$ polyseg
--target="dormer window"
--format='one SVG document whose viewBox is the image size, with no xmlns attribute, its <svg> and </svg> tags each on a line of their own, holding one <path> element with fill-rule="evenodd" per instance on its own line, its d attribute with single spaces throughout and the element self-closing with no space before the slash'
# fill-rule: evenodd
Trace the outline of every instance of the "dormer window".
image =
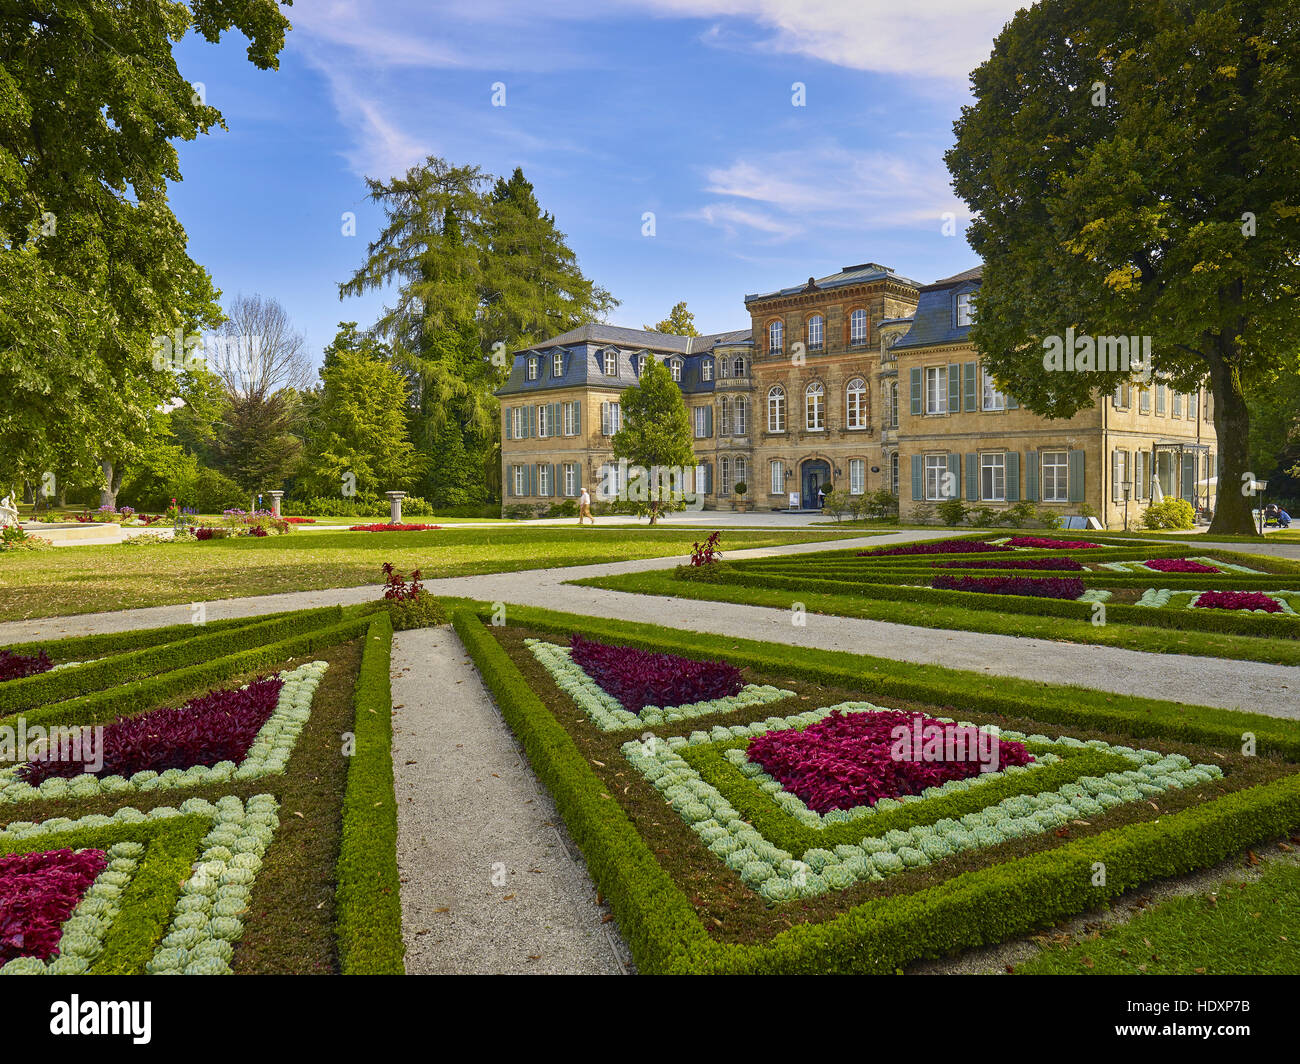
<svg viewBox="0 0 1300 1064">
<path fill-rule="evenodd" d="M 975 319 L 974 292 L 966 292 L 958 295 L 956 299 L 956 327 L 970 327 Z"/>
<path fill-rule="evenodd" d="M 707 382 L 713 380 L 713 360 L 710 358 L 704 358 L 701 364 L 701 380 Z"/>
<path fill-rule="evenodd" d="M 674 382 L 680 383 L 682 379 L 682 361 L 679 359 L 672 359 L 669 363 L 671 377 Z"/>
<path fill-rule="evenodd" d="M 607 376 L 617 376 L 617 352 L 610 350 L 604 353 L 604 374 Z"/>
<path fill-rule="evenodd" d="M 526 379 L 530 381 L 538 380 L 538 358 L 535 356 L 531 356 L 527 359 L 526 374 Z"/>
<path fill-rule="evenodd" d="M 552 376 L 556 378 L 562 377 L 564 372 L 564 356 L 562 352 L 556 352 L 553 356 Z"/>
</svg>

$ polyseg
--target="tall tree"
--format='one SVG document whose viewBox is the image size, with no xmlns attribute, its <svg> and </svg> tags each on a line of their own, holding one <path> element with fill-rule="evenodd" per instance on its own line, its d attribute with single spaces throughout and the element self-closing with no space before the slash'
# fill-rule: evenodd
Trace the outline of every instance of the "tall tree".
<svg viewBox="0 0 1300 1064">
<path fill-rule="evenodd" d="M 665 365 L 651 358 L 641 373 L 638 383 L 624 391 L 620 397 L 623 424 L 611 441 L 615 457 L 626 460 L 639 470 L 629 473 L 627 488 L 628 499 L 635 513 L 648 516 L 653 526 L 664 513 L 685 509 L 684 491 L 686 471 L 695 467 L 690 421 L 681 391 Z"/>
<path fill-rule="evenodd" d="M 1154 373 L 1179 390 L 1192 391 L 1208 378 L 1222 469 L 1212 533 L 1251 533 L 1250 500 L 1240 489 L 1249 471 L 1247 391 L 1268 386 L 1282 368 L 1300 328 L 1300 143 L 1293 130 L 1300 97 L 1300 23 L 1291 7 L 1266 0 L 1045 0 L 1017 14 L 996 39 L 992 55 L 972 76 L 976 102 L 963 110 L 947 160 L 958 193 L 976 213 L 967 237 L 986 264 L 972 336 L 987 366 L 1017 399 L 1040 415 L 1069 416 L 1129 377 L 1124 371 L 1047 372 L 1043 342 L 1066 336 L 1067 327 L 1091 336 L 1151 335 Z"/>
<path fill-rule="evenodd" d="M 700 335 L 695 325 L 694 316 L 688 309 L 685 300 L 674 305 L 667 318 L 652 326 L 646 325 L 646 329 L 668 334 L 694 337 Z"/>
<path fill-rule="evenodd" d="M 167 203 L 167 182 L 181 180 L 174 138 L 192 139 L 225 121 L 178 71 L 172 47 L 192 28 L 212 43 L 233 28 L 248 38 L 248 58 L 261 69 L 274 68 L 289 24 L 275 3 L 264 0 L 138 0 L 83 0 L 76 4 L 13 0 L 0 7 L 0 449 L 12 473 L 35 480 L 61 462 L 85 470 L 106 460 L 110 490 L 121 463 L 140 447 L 152 409 L 169 397 L 171 375 L 153 365 L 153 337 L 212 325 L 220 318 L 209 276 L 186 253 L 187 238 Z"/>
</svg>

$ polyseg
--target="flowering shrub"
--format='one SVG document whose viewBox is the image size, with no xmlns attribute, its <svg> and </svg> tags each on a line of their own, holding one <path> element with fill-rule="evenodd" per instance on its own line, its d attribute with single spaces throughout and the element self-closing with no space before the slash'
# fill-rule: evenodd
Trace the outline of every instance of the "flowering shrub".
<svg viewBox="0 0 1300 1064">
<path fill-rule="evenodd" d="M 1003 560 L 982 559 L 966 561 L 959 560 L 933 563 L 936 568 L 995 569 L 1081 571 L 1085 568 L 1079 561 L 1069 558 L 1060 557 L 1056 558 L 1015 558 Z"/>
<path fill-rule="evenodd" d="M 1201 593 L 1192 605 L 1199 608 L 1256 611 L 1271 613 L 1283 612 L 1283 607 L 1271 597 L 1261 592 L 1219 591 L 1207 591 Z"/>
<path fill-rule="evenodd" d="M 867 551 L 859 551 L 857 557 L 876 557 L 908 555 L 997 552 L 1004 551 L 1003 547 L 975 540 L 956 539 L 956 540 L 933 541 Z"/>
<path fill-rule="evenodd" d="M 1085 592 L 1084 584 L 1080 578 L 986 577 L 965 577 L 937 575 L 930 585 L 937 589 L 1075 600 Z"/>
<path fill-rule="evenodd" d="M 203 541 L 210 540 L 217 537 L 215 536 L 216 530 L 211 527 L 204 526 L 190 529 L 196 540 Z"/>
<path fill-rule="evenodd" d="M 740 669 L 721 661 L 698 661 L 669 654 L 653 653 L 625 646 L 615 646 L 586 640 L 575 634 L 570 643 L 571 659 L 632 714 L 648 706 L 671 706 L 721 698 L 737 694 L 744 686 Z"/>
<path fill-rule="evenodd" d="M 92 775 L 128 777 L 140 771 L 164 772 L 170 769 L 187 769 L 193 766 L 211 766 L 223 761 L 238 762 L 245 757 L 254 739 L 275 709 L 283 682 L 280 677 L 260 678 L 239 690 L 214 690 L 177 708 L 163 708 L 132 717 L 121 717 L 102 729 L 102 767 Z M 88 772 L 85 762 L 75 757 L 50 760 L 47 751 L 18 768 L 16 776 L 33 787 L 52 777 L 71 778 Z"/>
<path fill-rule="evenodd" d="M 720 531 L 714 530 L 703 544 L 696 542 L 692 544 L 691 566 L 701 566 L 715 563 L 721 554 L 718 545 L 720 538 Z"/>
<path fill-rule="evenodd" d="M 354 531 L 379 532 L 436 530 L 442 527 L 437 525 L 417 524 L 392 524 L 377 523 L 373 524 L 350 526 L 349 530 Z"/>
<path fill-rule="evenodd" d="M 105 851 L 89 849 L 74 852 L 70 848 L 50 851 L 0 856 L 0 967 L 18 957 L 36 958 L 42 961 L 58 955 L 63 923 L 72 915 L 82 896 L 108 864 Z"/>
<path fill-rule="evenodd" d="M 1143 563 L 1146 568 L 1156 571 L 1168 573 L 1219 573 L 1219 569 L 1213 566 L 1185 559 L 1151 559 Z"/>
<path fill-rule="evenodd" d="M 1101 545 L 1086 541 L 1069 541 L 1029 536 L 1018 536 L 1010 538 L 1006 545 L 1012 547 L 1064 550 L 1083 549 L 1100 549 Z"/>
<path fill-rule="evenodd" d="M 385 585 L 384 598 L 391 601 L 400 601 L 413 600 L 426 591 L 420 582 L 421 574 L 418 568 L 412 571 L 409 585 L 402 573 L 394 569 L 393 563 L 385 562 L 380 566 L 385 575 Z"/>
<path fill-rule="evenodd" d="M 918 794 L 927 788 L 980 774 L 982 763 L 974 757 L 950 760 L 924 760 L 921 749 L 910 750 L 907 757 L 895 756 L 896 730 L 942 732 L 946 741 L 975 753 L 973 728 L 958 739 L 959 726 L 914 714 L 886 710 L 847 714 L 834 710 L 823 720 L 802 730 L 772 730 L 749 742 L 748 757 L 818 813 L 876 803 L 879 799 Z M 996 739 L 999 764 L 1024 765 L 1033 760 L 1023 744 Z"/>
<path fill-rule="evenodd" d="M 22 655 L 0 649 L 0 682 L 27 677 L 48 671 L 53 667 L 53 663 L 44 651 L 39 651 L 34 655 Z"/>
</svg>

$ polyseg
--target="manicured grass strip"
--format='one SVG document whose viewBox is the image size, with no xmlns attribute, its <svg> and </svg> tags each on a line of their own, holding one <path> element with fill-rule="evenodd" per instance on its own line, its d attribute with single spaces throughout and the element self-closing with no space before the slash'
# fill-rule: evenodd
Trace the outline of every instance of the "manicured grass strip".
<svg viewBox="0 0 1300 1064">
<path fill-rule="evenodd" d="M 391 749 L 391 710 L 390 671 L 392 628 L 388 613 L 378 613 L 368 626 L 355 696 L 355 751 L 350 760 L 342 811 L 342 839 L 338 865 L 336 930 L 342 974 L 400 974 L 404 973 L 400 885 L 396 857 L 397 823 Z"/>
<path fill-rule="evenodd" d="M 1015 968 L 1016 974 L 1123 974 L 1296 975 L 1300 966 L 1300 864 L 1278 860 L 1270 863 L 1255 881 L 1223 884 L 1213 894 L 1203 893 L 1173 899 L 1141 913 L 1129 921 L 1065 948 L 1046 946 L 1040 954 Z"/>
<path fill-rule="evenodd" d="M 341 622 L 341 607 L 334 606 L 292 614 L 268 620 L 245 621 L 242 625 L 209 632 L 203 627 L 191 627 L 186 636 L 157 646 L 111 656 L 73 668 L 49 672 L 0 684 L 0 715 L 123 685 L 135 680 L 180 668 L 194 663 L 283 640 L 292 636 Z"/>
<path fill-rule="evenodd" d="M 27 727 L 35 725 L 86 725 L 106 722 L 128 710 L 149 708 L 169 698 L 216 684 L 235 676 L 269 666 L 354 638 L 366 630 L 370 623 L 369 616 L 360 616 L 337 624 L 318 628 L 278 642 L 241 651 L 158 675 L 147 677 L 119 687 L 44 706 L 23 714 Z"/>
<path fill-rule="evenodd" d="M 643 594 L 743 604 L 788 610 L 797 599 L 809 614 L 855 617 L 937 629 L 960 630 L 1108 646 L 1157 653 L 1173 653 L 1300 666 L 1300 644 L 1295 639 L 1215 634 L 1201 631 L 1113 623 L 1115 606 L 1106 603 L 1106 625 L 1092 625 L 1090 605 L 1073 604 L 1081 619 L 1016 612 L 1002 605 L 1013 596 L 981 596 L 1000 600 L 998 610 L 976 609 L 934 601 L 897 601 L 809 591 L 805 580 L 797 591 L 678 580 L 671 573 L 646 572 L 572 581 L 576 584 Z M 937 595 L 967 595 L 959 592 L 932 592 Z M 1150 613 L 1173 612 L 1150 609 Z M 1032 603 L 1048 601 L 1030 598 Z"/>
<path fill-rule="evenodd" d="M 865 836 L 878 836 L 891 829 L 906 830 L 919 824 L 932 824 L 947 817 L 958 819 L 1017 794 L 1033 794 L 1054 790 L 1083 776 L 1098 776 L 1131 770 L 1134 763 L 1118 755 L 1099 750 L 1054 746 L 1049 749 L 1062 758 L 1061 762 L 982 783 L 979 787 L 919 802 L 906 802 L 902 808 L 878 812 L 862 818 L 817 829 L 801 825 L 777 807 L 754 779 L 747 777 L 723 755 L 727 748 L 743 747 L 747 741 L 702 744 L 682 747 L 678 752 L 710 785 L 714 786 L 767 841 L 798 856 L 812 848 L 832 849 L 838 845 L 858 845 Z"/>
<path fill-rule="evenodd" d="M 1276 753 L 1293 760 L 1300 759 L 1300 722 L 1254 713 L 1134 696 L 1120 696 L 1080 686 L 1050 684 L 843 652 L 800 647 L 796 655 L 789 646 L 727 636 L 725 659 L 773 677 L 786 677 L 862 691 L 865 698 L 890 697 L 956 708 L 958 713 L 979 712 L 1139 736 L 1161 737 L 1240 749 L 1245 730 L 1256 736 L 1258 754 Z M 720 650 L 717 636 L 642 623 L 582 617 L 531 607 L 511 606 L 510 622 L 561 635 L 578 631 L 587 636 L 695 658 L 716 658 Z M 479 607 L 482 616 L 488 616 L 490 603 Z"/>
</svg>

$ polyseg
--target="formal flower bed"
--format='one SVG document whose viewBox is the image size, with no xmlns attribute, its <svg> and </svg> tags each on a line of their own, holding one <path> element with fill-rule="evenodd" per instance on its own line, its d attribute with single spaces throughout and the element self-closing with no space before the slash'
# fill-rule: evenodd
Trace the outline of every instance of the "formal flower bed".
<svg viewBox="0 0 1300 1064">
<path fill-rule="evenodd" d="M 952 540 L 932 541 L 858 552 L 857 557 L 877 557 L 938 554 L 974 553 L 999 552 L 1004 551 L 1004 547 L 976 540 L 954 539 Z"/>
<path fill-rule="evenodd" d="M 34 655 L 26 655 L 0 650 L 0 682 L 27 677 L 49 671 L 55 666 L 43 650 Z"/>
<path fill-rule="evenodd" d="M 1083 571 L 1086 567 L 1075 559 L 1063 557 L 1055 558 L 1014 558 L 1002 560 L 984 559 L 944 561 L 932 563 L 937 568 L 992 569 L 1036 570 L 1049 571 Z"/>
<path fill-rule="evenodd" d="M 723 697 L 681 704 L 646 705 L 633 713 L 573 660 L 571 649 L 536 639 L 527 639 L 525 644 L 556 682 L 557 686 L 574 700 L 594 724 L 602 731 L 627 730 L 753 707 L 791 697 L 793 692 L 768 685 L 746 685 L 737 692 Z"/>
<path fill-rule="evenodd" d="M 817 813 L 876 804 L 877 800 L 916 794 L 953 780 L 969 778 L 1001 763 L 1023 766 L 1033 759 L 1022 744 L 995 740 L 996 751 L 991 760 L 979 760 L 980 746 L 974 731 L 920 715 L 889 711 L 848 714 L 834 711 L 821 721 L 803 730 L 767 732 L 750 743 L 747 756 Z M 908 743 L 906 752 L 899 751 L 899 729 L 906 735 L 927 735 L 925 746 Z M 932 740 L 939 757 L 926 758 Z"/>
<path fill-rule="evenodd" d="M 1151 559 L 1142 563 L 1145 568 L 1163 573 L 1190 573 L 1194 574 L 1217 573 L 1221 571 L 1214 566 L 1188 559 L 1164 558 L 1166 559 Z"/>
<path fill-rule="evenodd" d="M 1205 609 L 1241 610 L 1269 613 L 1283 612 L 1283 606 L 1267 594 L 1251 591 L 1204 591 L 1192 603 L 1193 607 Z"/>
<path fill-rule="evenodd" d="M 310 715 L 313 696 L 327 665 L 319 660 L 235 690 L 215 690 L 176 708 L 166 708 L 120 719 L 103 728 L 98 752 L 102 754 L 102 766 L 88 772 L 87 760 L 95 751 L 85 742 L 65 761 L 57 750 L 48 750 L 22 764 L 0 770 L 0 805 L 43 798 L 91 798 L 103 793 L 148 791 L 256 778 L 282 772 Z"/>
<path fill-rule="evenodd" d="M 379 532 L 437 530 L 443 527 L 438 525 L 420 524 L 394 524 L 377 523 L 373 524 L 349 526 L 350 531 Z"/>
<path fill-rule="evenodd" d="M 1014 536 L 1007 541 L 1007 546 L 1018 548 L 1051 549 L 1055 550 L 1100 549 L 1102 545 L 1086 541 L 1067 541 L 1048 538 L 1028 536 Z"/>
<path fill-rule="evenodd" d="M 76 852 L 69 849 L 0 856 L 0 967 L 17 958 L 31 958 L 43 962 L 58 956 L 62 925 L 71 915 L 84 894 L 109 862 L 104 851 L 87 849 Z"/>
<path fill-rule="evenodd" d="M 1077 600 L 1085 591 L 1083 581 L 1077 578 L 989 577 L 963 577 L 937 574 L 932 580 L 931 587 L 938 589 L 1006 595 L 1016 595 L 1060 599 Z"/>
<path fill-rule="evenodd" d="M 282 519 L 287 523 L 292 524 L 309 524 L 316 523 L 315 519 L 310 518 L 289 516 Z"/>
<path fill-rule="evenodd" d="M 745 685 L 739 669 L 723 661 L 699 661 L 668 654 L 651 653 L 630 647 L 610 645 L 586 640 L 576 634 L 571 637 L 570 649 L 572 660 L 630 713 L 638 713 L 647 706 L 675 705 L 719 699 L 739 693 Z"/>
</svg>

